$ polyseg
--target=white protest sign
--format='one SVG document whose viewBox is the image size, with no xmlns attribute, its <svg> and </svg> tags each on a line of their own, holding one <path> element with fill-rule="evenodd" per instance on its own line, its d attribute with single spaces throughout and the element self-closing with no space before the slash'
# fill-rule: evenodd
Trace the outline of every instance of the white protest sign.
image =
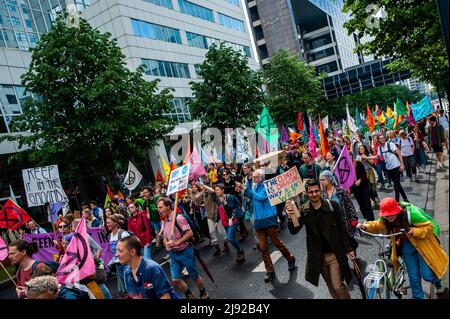
<svg viewBox="0 0 450 319">
<path fill-rule="evenodd" d="M 304 187 L 298 172 L 297 168 L 295 166 L 284 173 L 264 182 L 265 189 L 271 205 L 274 206 L 278 204 L 282 203 L 304 191 Z"/>
<path fill-rule="evenodd" d="M 167 195 L 169 195 L 187 188 L 188 187 L 189 177 L 190 167 L 191 163 L 182 166 L 172 171 L 171 172 L 169 180 L 168 190 Z"/>
<path fill-rule="evenodd" d="M 25 169 L 22 170 L 23 179 L 28 203 L 28 207 L 39 206 L 49 203 L 53 203 L 64 202 L 66 197 L 60 180 L 58 166 L 56 165 L 51 165 L 49 166 Z"/>
</svg>

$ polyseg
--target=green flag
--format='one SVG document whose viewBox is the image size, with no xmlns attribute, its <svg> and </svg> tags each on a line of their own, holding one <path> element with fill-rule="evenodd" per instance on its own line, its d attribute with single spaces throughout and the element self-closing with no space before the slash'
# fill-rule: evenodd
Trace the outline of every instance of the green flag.
<svg viewBox="0 0 450 319">
<path fill-rule="evenodd" d="M 257 124 L 255 130 L 267 141 L 269 145 L 273 144 L 277 142 L 280 136 L 277 127 L 270 114 L 266 106 L 264 108 L 260 116 Z"/>
<path fill-rule="evenodd" d="M 404 116 L 408 115 L 408 110 L 403 102 L 397 97 L 397 99 L 395 105 L 394 111 L 396 112 L 398 116 Z"/>
</svg>

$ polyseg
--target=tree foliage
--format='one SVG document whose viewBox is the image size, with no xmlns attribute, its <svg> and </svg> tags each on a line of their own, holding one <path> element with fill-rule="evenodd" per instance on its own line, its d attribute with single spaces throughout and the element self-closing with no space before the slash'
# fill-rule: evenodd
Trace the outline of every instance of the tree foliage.
<svg viewBox="0 0 450 319">
<path fill-rule="evenodd" d="M 189 105 L 193 118 L 201 121 L 202 128 L 214 127 L 222 130 L 228 127 L 232 128 L 243 127 L 253 127 L 256 123 L 257 117 L 261 111 L 264 98 L 264 94 L 262 91 L 262 81 L 260 75 L 256 72 L 251 70 L 248 65 L 248 58 L 240 53 L 222 44 L 219 47 L 215 45 L 211 46 L 207 52 L 205 61 L 200 66 L 200 76 L 204 80 L 190 83 L 193 91 L 193 98 L 189 101 Z"/>
<path fill-rule="evenodd" d="M 269 109 L 271 114 L 277 123 L 290 123 L 296 120 L 296 112 L 318 113 L 322 107 L 324 98 L 323 91 L 321 87 L 321 80 L 325 75 L 317 76 L 314 67 L 306 64 L 305 62 L 299 60 L 298 54 L 291 55 L 288 50 L 281 50 L 271 57 L 263 72 L 263 76 L 268 88 L 270 96 L 269 105 Z"/>
<path fill-rule="evenodd" d="M 366 54 L 372 54 L 379 57 L 388 56 L 393 57 L 393 62 L 388 67 L 393 71 L 409 70 L 413 76 L 422 81 L 438 85 L 441 90 L 446 89 L 448 94 L 448 64 L 437 7 L 435 0 L 380 0 L 376 1 L 370 0 L 344 0 L 344 11 L 351 13 L 351 19 L 344 25 L 350 33 L 355 32 L 360 37 L 364 35 L 369 36 L 371 40 L 365 43 L 358 45 L 357 50 Z M 372 27 L 367 22 L 368 14 L 365 7 L 374 3 L 384 7 L 388 17 L 380 22 L 380 27 Z"/>
<path fill-rule="evenodd" d="M 25 152 L 17 154 L 16 157 L 26 157 L 35 165 L 59 164 L 62 177 L 77 177 L 89 174 L 112 174 L 115 166 L 119 164 L 126 166 L 128 159 L 142 160 L 147 157 L 147 150 L 154 145 L 156 140 L 171 131 L 175 125 L 162 112 L 171 110 L 171 90 L 167 89 L 158 92 L 158 81 L 147 82 L 142 78 L 143 72 L 142 66 L 136 72 L 126 69 L 123 55 L 115 39 L 111 39 L 109 33 L 103 34 L 91 27 L 86 20 L 81 19 L 79 28 L 65 26 L 65 15 L 60 15 L 56 20 L 50 32 L 43 35 L 36 47 L 32 52 L 32 61 L 28 71 L 22 77 L 22 83 L 35 98 L 29 99 L 24 103 L 23 113 L 13 124 L 19 131 L 28 131 L 32 134 L 9 135 L 6 139 L 19 141 L 19 145 L 28 145 L 32 148 Z"/>
</svg>

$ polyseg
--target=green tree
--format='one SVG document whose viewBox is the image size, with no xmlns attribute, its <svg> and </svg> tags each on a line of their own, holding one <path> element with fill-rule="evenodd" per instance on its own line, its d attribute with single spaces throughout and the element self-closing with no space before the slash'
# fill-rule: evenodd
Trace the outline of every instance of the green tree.
<svg viewBox="0 0 450 319">
<path fill-rule="evenodd" d="M 97 174 L 111 176 L 116 166 L 126 167 L 129 158 L 139 162 L 147 157 L 147 150 L 154 145 L 156 140 L 172 130 L 175 124 L 167 117 L 162 114 L 171 110 L 171 90 L 165 89 L 158 93 L 158 81 L 147 82 L 142 77 L 144 68 L 140 67 L 135 73 L 125 67 L 124 57 L 114 38 L 108 33 L 103 34 L 91 27 L 86 20 L 81 19 L 79 27 L 66 27 L 65 15 L 59 15 L 49 33 L 43 35 L 36 48 L 32 50 L 32 61 L 28 71 L 22 77 L 22 82 L 28 92 L 35 96 L 24 103 L 23 114 L 13 123 L 17 130 L 32 133 L 9 136 L 3 139 L 17 140 L 20 145 L 30 145 L 30 150 L 16 154 L 15 159 L 26 158 L 36 165 L 58 164 L 63 178 L 77 177 Z"/>
<path fill-rule="evenodd" d="M 344 12 L 351 12 L 351 19 L 344 25 L 350 33 L 354 32 L 360 37 L 364 35 L 369 36 L 371 40 L 357 46 L 357 51 L 378 56 L 389 56 L 393 58 L 393 62 L 389 65 L 389 69 L 393 71 L 409 70 L 413 76 L 424 82 L 432 83 L 440 89 L 449 91 L 448 62 L 441 30 L 440 21 L 435 0 L 381 0 L 375 1 L 379 6 L 383 6 L 387 14 L 387 18 L 380 21 L 380 27 L 373 27 L 367 20 L 369 15 L 366 11 L 366 7 L 375 2 L 372 0 L 344 0 Z"/>
<path fill-rule="evenodd" d="M 253 127 L 256 123 L 257 117 L 261 111 L 261 107 L 264 100 L 264 94 L 262 91 L 262 81 L 260 75 L 256 72 L 251 70 L 248 65 L 248 58 L 240 53 L 222 44 L 219 47 L 215 45 L 211 46 L 207 52 L 205 61 L 200 66 L 200 75 L 203 80 L 197 82 L 191 81 L 193 97 L 189 102 L 189 106 L 194 119 L 201 121 L 202 128 L 214 127 L 223 130 L 228 127 L 232 128 L 243 127 Z"/>
<path fill-rule="evenodd" d="M 324 75 L 317 76 L 315 68 L 298 59 L 298 54 L 291 55 L 288 50 L 281 50 L 271 57 L 263 72 L 263 76 L 268 88 L 270 96 L 269 105 L 270 112 L 276 122 L 280 124 L 284 123 L 289 124 L 296 120 L 295 112 L 305 112 L 317 114 L 321 109 L 324 98 L 321 81 Z"/>
<path fill-rule="evenodd" d="M 404 86 L 391 84 L 384 86 L 365 90 L 354 94 L 341 97 L 327 102 L 328 104 L 326 108 L 329 114 L 334 117 L 343 116 L 345 115 L 346 105 L 348 104 L 350 112 L 353 114 L 357 106 L 361 112 L 366 112 L 366 104 L 369 104 L 370 108 L 374 111 L 375 104 L 384 110 L 386 110 L 388 104 L 393 110 L 393 103 L 396 101 L 397 97 L 405 103 L 406 100 L 415 103 L 421 100 L 424 96 L 424 94 L 412 91 L 408 88 Z"/>
</svg>

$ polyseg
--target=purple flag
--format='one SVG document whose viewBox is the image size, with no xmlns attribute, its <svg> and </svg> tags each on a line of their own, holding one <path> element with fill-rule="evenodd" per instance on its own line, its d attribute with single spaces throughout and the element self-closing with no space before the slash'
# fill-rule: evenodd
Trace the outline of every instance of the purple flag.
<svg viewBox="0 0 450 319">
<path fill-rule="evenodd" d="M 282 126 L 281 134 L 281 138 L 283 143 L 288 143 L 289 141 L 289 135 L 288 135 L 284 126 Z"/>
<path fill-rule="evenodd" d="M 411 125 L 412 127 L 415 123 L 414 117 L 412 111 L 413 104 L 412 106 L 411 104 L 409 111 L 408 119 L 410 127 Z"/>
<path fill-rule="evenodd" d="M 340 187 L 341 187 L 347 190 L 354 184 L 356 178 L 355 173 L 355 168 L 353 164 L 352 158 L 349 153 L 347 147 L 343 147 L 343 149 L 334 167 L 333 172 L 338 179 Z"/>
<path fill-rule="evenodd" d="M 50 213 L 52 214 L 53 222 L 56 222 L 58 218 L 58 217 L 57 213 L 63 208 L 64 204 L 65 203 L 53 203 L 55 204 L 50 204 Z M 48 221 L 51 222 L 51 219 L 49 214 L 48 219 Z"/>
</svg>

